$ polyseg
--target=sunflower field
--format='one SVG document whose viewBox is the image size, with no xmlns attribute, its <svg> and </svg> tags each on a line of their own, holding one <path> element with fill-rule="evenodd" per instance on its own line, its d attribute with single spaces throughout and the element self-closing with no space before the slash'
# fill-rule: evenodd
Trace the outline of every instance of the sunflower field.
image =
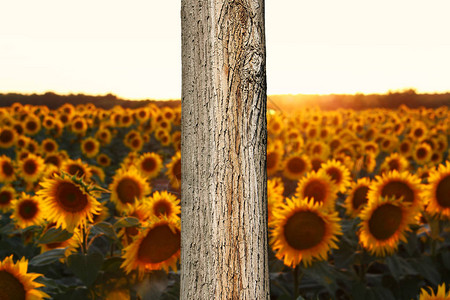
<svg viewBox="0 0 450 300">
<path fill-rule="evenodd" d="M 74 106 L 66 103 L 57 109 L 16 103 L 9 107 L 0 108 L 0 299 L 179 299 L 181 139 L 180 127 L 181 107 L 149 105 L 133 109 L 117 106 L 108 111 L 91 104 Z M 397 110 L 383 109 L 322 111 L 318 109 L 300 109 L 294 112 L 268 111 L 267 173 L 269 237 L 269 267 L 272 299 L 432 299 L 449 297 L 450 267 L 450 111 L 448 107 L 411 109 L 401 105 Z"/>
</svg>

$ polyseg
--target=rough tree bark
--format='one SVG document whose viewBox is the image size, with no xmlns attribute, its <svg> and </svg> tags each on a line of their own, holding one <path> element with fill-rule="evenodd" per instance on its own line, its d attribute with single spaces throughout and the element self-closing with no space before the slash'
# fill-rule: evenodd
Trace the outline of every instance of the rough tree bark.
<svg viewBox="0 0 450 300">
<path fill-rule="evenodd" d="M 182 204 L 181 279 L 181 299 L 269 299 L 269 289 L 267 247 L 266 145 L 267 140 L 266 121 L 266 66 L 264 16 L 264 0 L 182 0 L 181 16 L 182 20 L 182 167 L 181 200 Z"/>
</svg>

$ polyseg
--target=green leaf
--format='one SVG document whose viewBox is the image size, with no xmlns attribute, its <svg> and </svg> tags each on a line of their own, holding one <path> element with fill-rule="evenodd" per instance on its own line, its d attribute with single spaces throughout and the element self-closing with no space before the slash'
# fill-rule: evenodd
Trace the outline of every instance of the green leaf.
<svg viewBox="0 0 450 300">
<path fill-rule="evenodd" d="M 35 266 L 41 266 L 53 263 L 59 260 L 60 259 L 65 257 L 65 252 L 66 248 L 60 248 L 56 249 L 53 249 L 45 252 L 34 257 L 30 260 L 29 264 Z"/>
<path fill-rule="evenodd" d="M 120 219 L 114 224 L 114 228 L 116 229 L 124 227 L 132 227 L 139 226 L 140 224 L 140 220 L 134 217 L 126 217 Z"/>
<path fill-rule="evenodd" d="M 443 251 L 441 254 L 443 264 L 447 270 L 450 270 L 450 251 Z"/>
<path fill-rule="evenodd" d="M 441 275 L 433 261 L 430 257 L 422 255 L 421 257 L 414 261 L 414 267 L 419 273 L 424 278 L 432 283 L 432 284 L 438 286 L 441 281 Z"/>
<path fill-rule="evenodd" d="M 103 256 L 99 253 L 94 253 L 86 254 L 80 253 L 76 253 L 69 256 L 67 260 L 68 267 L 77 277 L 83 281 L 87 287 L 90 287 L 94 282 L 98 276 L 98 274 L 102 266 L 103 260 Z"/>
<path fill-rule="evenodd" d="M 393 255 L 388 257 L 387 257 L 385 261 L 392 275 L 397 281 L 402 277 L 408 275 L 417 275 L 417 272 L 415 268 L 408 261 L 401 257 L 397 255 Z"/>
<path fill-rule="evenodd" d="M 91 227 L 91 233 L 95 235 L 101 233 L 102 233 L 106 236 L 114 240 L 117 240 L 117 236 L 112 225 L 110 223 L 106 222 L 100 222 Z"/>
<path fill-rule="evenodd" d="M 42 244 L 56 243 L 63 242 L 67 240 L 73 236 L 73 233 L 71 233 L 65 230 L 63 230 L 59 228 L 49 228 L 39 240 L 38 242 Z"/>
<path fill-rule="evenodd" d="M 397 300 L 396 299 L 390 290 L 383 287 L 376 286 L 378 287 L 373 287 L 372 290 L 376 297 L 376 299 L 395 300 Z"/>
</svg>

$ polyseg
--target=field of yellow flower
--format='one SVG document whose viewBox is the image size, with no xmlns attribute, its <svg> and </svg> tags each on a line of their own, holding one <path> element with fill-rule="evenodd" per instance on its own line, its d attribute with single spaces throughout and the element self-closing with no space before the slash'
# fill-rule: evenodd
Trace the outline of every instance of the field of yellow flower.
<svg viewBox="0 0 450 300">
<path fill-rule="evenodd" d="M 16 104 L 0 109 L 0 299 L 9 299 L 13 296 L 22 299 L 141 299 L 151 294 L 155 299 L 177 299 L 179 290 L 180 222 L 180 181 L 181 177 L 180 130 L 181 107 L 160 107 L 153 104 L 138 109 L 126 109 L 118 106 L 108 111 L 90 104 L 74 106 L 66 103 L 54 111 L 42 106 Z M 430 299 L 435 295 L 447 295 L 450 278 L 450 109 L 412 109 L 402 106 L 395 110 L 373 109 L 364 111 L 303 109 L 288 114 L 278 111 L 268 111 L 267 173 L 271 295 L 275 299 Z"/>
</svg>

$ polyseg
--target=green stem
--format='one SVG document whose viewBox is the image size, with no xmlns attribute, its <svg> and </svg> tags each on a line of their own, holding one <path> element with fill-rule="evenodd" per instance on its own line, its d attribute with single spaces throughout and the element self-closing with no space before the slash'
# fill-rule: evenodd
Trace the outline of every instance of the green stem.
<svg viewBox="0 0 450 300">
<path fill-rule="evenodd" d="M 299 295 L 299 289 L 298 291 L 299 284 L 298 268 L 299 269 L 298 265 L 293 269 L 294 285 L 294 299 L 297 299 Z"/>
<path fill-rule="evenodd" d="M 86 229 L 86 225 L 82 225 L 82 253 L 86 255 L 87 253 L 87 242 Z"/>
</svg>

